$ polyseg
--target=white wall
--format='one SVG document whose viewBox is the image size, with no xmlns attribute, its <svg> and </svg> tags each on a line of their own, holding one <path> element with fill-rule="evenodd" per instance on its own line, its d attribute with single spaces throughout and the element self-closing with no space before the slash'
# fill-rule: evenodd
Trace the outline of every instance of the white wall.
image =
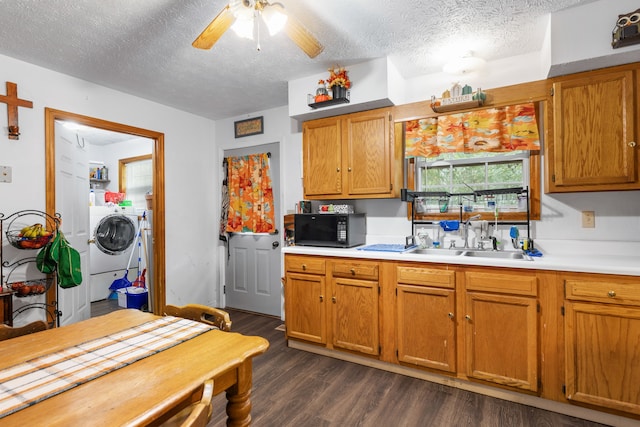
<svg viewBox="0 0 640 427">
<path fill-rule="evenodd" d="M 640 7 L 637 0 L 602 0 L 579 7 L 568 9 L 551 15 L 551 57 L 552 65 L 550 75 L 558 75 L 632 62 L 640 61 L 640 45 L 636 45 L 613 49 L 611 45 L 612 39 L 612 33 L 619 15 L 627 14 L 634 11 Z"/>
<path fill-rule="evenodd" d="M 217 263 L 214 255 L 216 245 L 210 242 L 217 240 L 217 224 L 211 220 L 216 208 L 216 195 L 207 189 L 214 188 L 217 181 L 212 173 L 211 160 L 216 156 L 214 140 L 215 122 L 206 119 L 4 56 L 0 56 L 0 84 L 9 81 L 17 84 L 19 97 L 33 102 L 33 109 L 19 108 L 20 140 L 8 140 L 6 125 L 6 104 L 0 104 L 0 165 L 13 167 L 13 183 L 0 183 L 0 212 L 6 215 L 21 209 L 45 209 L 44 120 L 44 108 L 48 107 L 165 133 L 166 245 L 167 303 L 176 304 L 195 302 L 217 306 Z"/>
</svg>

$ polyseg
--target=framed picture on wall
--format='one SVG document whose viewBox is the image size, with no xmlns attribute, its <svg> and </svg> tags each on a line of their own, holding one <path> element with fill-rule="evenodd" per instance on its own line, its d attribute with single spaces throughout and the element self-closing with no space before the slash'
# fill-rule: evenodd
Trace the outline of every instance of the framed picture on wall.
<svg viewBox="0 0 640 427">
<path fill-rule="evenodd" d="M 237 138 L 260 134 L 264 134 L 263 116 L 258 117 L 234 122 L 235 138 Z"/>
</svg>

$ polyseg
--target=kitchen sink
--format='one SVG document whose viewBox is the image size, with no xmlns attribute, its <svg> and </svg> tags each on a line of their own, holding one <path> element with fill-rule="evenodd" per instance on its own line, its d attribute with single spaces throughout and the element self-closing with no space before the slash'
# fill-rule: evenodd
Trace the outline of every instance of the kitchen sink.
<svg viewBox="0 0 640 427">
<path fill-rule="evenodd" d="M 451 256 L 457 256 L 463 254 L 463 250 L 445 249 L 439 249 L 431 248 L 423 249 L 419 248 L 408 252 L 408 253 L 423 254 L 428 255 Z"/>
<path fill-rule="evenodd" d="M 532 259 L 521 252 L 509 251 L 472 250 L 458 249 L 442 249 L 428 248 L 426 249 L 416 248 L 405 253 L 441 256 L 460 256 L 481 258 L 500 259 L 523 260 L 529 261 Z"/>
<path fill-rule="evenodd" d="M 465 256 L 470 257 L 502 259 L 530 260 L 531 258 L 520 252 L 502 251 L 466 251 L 461 255 Z"/>
</svg>

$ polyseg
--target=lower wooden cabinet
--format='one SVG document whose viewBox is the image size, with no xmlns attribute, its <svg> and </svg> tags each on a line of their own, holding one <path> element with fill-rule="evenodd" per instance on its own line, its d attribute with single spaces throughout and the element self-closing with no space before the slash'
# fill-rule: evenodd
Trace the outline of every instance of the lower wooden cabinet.
<svg viewBox="0 0 640 427">
<path fill-rule="evenodd" d="M 444 269 L 426 268 L 409 265 L 397 265 L 396 270 L 397 283 L 396 324 L 397 356 L 399 362 L 452 373 L 456 372 L 456 353 L 455 288 L 455 273 Z"/>
<path fill-rule="evenodd" d="M 640 419 L 640 277 L 500 268 L 285 254 L 285 316 L 287 337 L 293 341 L 316 344 L 311 347 L 343 354 L 347 360 L 362 360 L 364 364 L 372 363 L 402 365 L 393 368 L 416 372 L 416 376 L 438 374 L 481 386 L 492 385 L 509 390 Z"/>
<path fill-rule="evenodd" d="M 379 299 L 378 262 L 371 262 L 355 260 L 340 260 L 311 256 L 285 255 L 285 320 L 287 337 L 325 345 L 330 348 L 337 348 L 377 356 L 380 352 L 379 327 Z"/>
<path fill-rule="evenodd" d="M 537 280 L 535 273 L 513 272 L 490 273 L 483 271 L 465 272 L 465 284 L 464 333 L 466 362 L 465 373 L 467 377 L 534 392 L 538 391 L 539 364 Z"/>
<path fill-rule="evenodd" d="M 565 354 L 566 366 L 565 382 L 566 396 L 568 400 L 622 411 L 640 415 L 640 279 L 619 276 L 585 275 L 566 275 L 564 279 L 566 296 L 565 311 Z"/>
<path fill-rule="evenodd" d="M 315 343 L 326 344 L 327 340 L 325 298 L 326 293 L 325 276 L 325 260 L 318 257 L 305 257 L 286 255 L 285 260 L 286 279 L 285 284 L 285 311 L 286 333 L 289 338 L 296 338 Z"/>
<path fill-rule="evenodd" d="M 331 261 L 332 268 L 332 294 L 331 303 L 332 342 L 334 347 L 355 351 L 370 355 L 378 355 L 380 352 L 378 314 L 379 291 L 378 272 L 378 262 L 355 261 Z"/>
</svg>

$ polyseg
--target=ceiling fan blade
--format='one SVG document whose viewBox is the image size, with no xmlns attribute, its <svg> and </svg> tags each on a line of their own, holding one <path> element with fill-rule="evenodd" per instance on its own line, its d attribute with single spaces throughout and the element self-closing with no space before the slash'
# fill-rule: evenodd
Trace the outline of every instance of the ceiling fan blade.
<svg viewBox="0 0 640 427">
<path fill-rule="evenodd" d="M 287 21 L 285 25 L 285 31 L 288 37 L 306 53 L 310 58 L 314 58 L 324 50 L 324 47 L 299 21 L 289 14 L 287 14 Z M 286 13 L 283 8 L 281 8 L 276 4 L 272 4 L 271 7 L 279 7 L 282 13 Z"/>
<path fill-rule="evenodd" d="M 194 41 L 192 44 L 194 48 L 205 49 L 211 49 L 218 40 L 231 26 L 235 21 L 235 17 L 231 11 L 228 4 L 213 20 Z"/>
</svg>

